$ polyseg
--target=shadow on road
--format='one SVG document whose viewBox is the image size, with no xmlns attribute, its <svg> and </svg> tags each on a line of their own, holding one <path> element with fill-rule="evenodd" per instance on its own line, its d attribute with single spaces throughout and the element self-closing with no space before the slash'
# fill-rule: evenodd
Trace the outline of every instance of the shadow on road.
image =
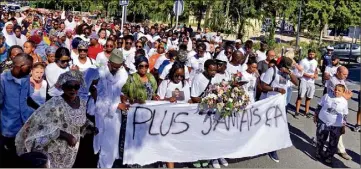
<svg viewBox="0 0 361 169">
<path fill-rule="evenodd" d="M 289 123 L 288 124 L 291 139 L 294 146 L 294 147 L 302 152 L 313 160 L 318 161 L 318 160 L 314 157 L 316 148 L 315 147 L 313 144 L 313 140 L 300 130 L 294 127 Z M 335 158 L 333 158 L 333 164 L 331 165 L 329 165 L 321 161 L 319 161 L 321 163 L 325 165 L 330 167 L 341 168 L 350 168 L 347 166 L 341 161 Z M 353 155 L 357 157 L 357 154 L 353 152 L 354 153 Z M 360 156 L 358 156 L 358 161 L 360 158 Z"/>
<path fill-rule="evenodd" d="M 360 154 L 357 153 L 351 150 L 347 149 L 346 148 L 346 152 L 352 157 L 352 161 L 353 161 L 358 164 L 360 164 Z"/>
</svg>

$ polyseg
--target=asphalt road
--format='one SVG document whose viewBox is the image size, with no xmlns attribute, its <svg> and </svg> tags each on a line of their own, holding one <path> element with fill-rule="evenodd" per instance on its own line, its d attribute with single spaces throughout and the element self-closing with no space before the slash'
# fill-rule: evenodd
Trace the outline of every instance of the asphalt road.
<svg viewBox="0 0 361 169">
<path fill-rule="evenodd" d="M 227 167 L 252 168 L 307 168 L 349 168 L 347 167 L 356 168 L 360 168 L 360 133 L 352 132 L 352 128 L 347 128 L 346 133 L 343 137 L 344 145 L 348 154 L 352 157 L 352 160 L 346 161 L 336 154 L 333 159 L 335 163 L 331 166 L 321 163 L 315 159 L 315 148 L 313 145 L 313 138 L 315 137 L 316 127 L 312 120 L 300 115 L 297 120 L 293 117 L 296 99 L 297 97 L 297 88 L 294 88 L 290 109 L 287 114 L 289 126 L 290 135 L 293 145 L 292 147 L 278 151 L 278 155 L 280 159 L 279 163 L 274 162 L 266 155 L 262 155 L 257 157 L 240 159 L 229 161 L 230 165 Z M 356 124 L 356 116 L 358 109 L 358 104 L 357 100 L 358 96 L 358 92 L 360 89 L 360 65 L 349 66 L 350 72 L 347 83 L 348 88 L 353 91 L 353 95 L 352 99 L 348 101 L 349 107 L 348 123 L 352 125 Z M 316 91 L 314 99 L 311 102 L 311 113 L 317 106 L 317 101 L 322 97 L 323 87 L 319 86 L 321 84 L 321 80 L 316 80 Z M 301 114 L 304 109 L 304 101 L 301 108 Z M 263 143 L 267 145 L 267 142 Z"/>
</svg>

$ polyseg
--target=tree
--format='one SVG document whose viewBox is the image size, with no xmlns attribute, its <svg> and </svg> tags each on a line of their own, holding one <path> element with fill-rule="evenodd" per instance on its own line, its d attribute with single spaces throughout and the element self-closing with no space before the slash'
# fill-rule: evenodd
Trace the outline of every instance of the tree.
<svg viewBox="0 0 361 169">
<path fill-rule="evenodd" d="M 361 13 L 361 3 L 358 1 L 336 1 L 334 6 L 335 10 L 335 13 L 333 17 L 330 21 L 330 25 L 334 27 L 335 31 L 335 35 L 336 37 L 338 31 L 343 31 L 347 29 L 351 26 L 361 25 L 360 24 L 360 19 L 359 17 Z"/>
<path fill-rule="evenodd" d="M 320 1 L 309 0 L 305 5 L 303 9 L 304 10 L 304 14 L 302 18 L 301 22 L 304 23 L 303 27 L 307 28 L 309 31 L 313 32 L 317 32 L 319 35 L 319 46 L 322 42 L 322 37 L 323 31 L 325 27 L 329 22 L 330 18 L 334 17 L 335 9 L 333 5 L 334 3 L 335 5 L 335 0 L 318 0 Z"/>
</svg>

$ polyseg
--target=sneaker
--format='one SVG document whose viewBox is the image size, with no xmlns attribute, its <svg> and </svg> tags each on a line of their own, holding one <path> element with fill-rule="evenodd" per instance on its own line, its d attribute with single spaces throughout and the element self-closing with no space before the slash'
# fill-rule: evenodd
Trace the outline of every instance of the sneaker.
<svg viewBox="0 0 361 169">
<path fill-rule="evenodd" d="M 207 168 L 209 164 L 209 161 L 201 161 L 201 164 L 203 168 Z"/>
<path fill-rule="evenodd" d="M 296 118 L 301 114 L 299 112 L 295 112 L 294 117 Z"/>
<path fill-rule="evenodd" d="M 201 168 L 202 167 L 200 161 L 197 161 L 193 163 L 193 166 L 196 168 Z"/>
<path fill-rule="evenodd" d="M 311 118 L 313 115 L 310 113 L 306 113 L 306 117 L 309 118 Z"/>
<path fill-rule="evenodd" d="M 221 159 L 218 159 L 222 165 L 227 167 L 228 166 L 228 162 L 223 158 L 219 158 Z"/>
<path fill-rule="evenodd" d="M 212 159 L 212 164 L 213 168 L 221 168 L 221 167 L 217 159 L 213 160 Z"/>
<path fill-rule="evenodd" d="M 332 162 L 331 158 L 329 158 L 325 160 L 325 163 L 330 164 L 332 164 Z"/>
<path fill-rule="evenodd" d="M 269 157 L 274 161 L 278 163 L 279 161 L 279 159 L 276 151 L 268 153 Z"/>
<path fill-rule="evenodd" d="M 355 125 L 354 130 L 354 132 L 360 132 L 361 130 L 361 126 L 359 125 Z"/>
<path fill-rule="evenodd" d="M 353 158 L 346 153 L 338 153 L 338 155 L 339 155 L 346 160 L 350 160 Z"/>
</svg>

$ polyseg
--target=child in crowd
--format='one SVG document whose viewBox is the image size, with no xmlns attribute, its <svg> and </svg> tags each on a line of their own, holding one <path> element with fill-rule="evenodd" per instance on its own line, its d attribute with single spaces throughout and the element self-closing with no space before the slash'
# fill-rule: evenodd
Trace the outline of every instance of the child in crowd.
<svg viewBox="0 0 361 169">
<path fill-rule="evenodd" d="M 333 155 L 337 152 L 337 147 L 340 136 L 345 133 L 346 116 L 348 113 L 348 104 L 347 100 L 343 96 L 345 90 L 345 86 L 341 84 L 335 85 L 334 94 L 325 94 L 321 99 L 318 104 L 319 104 L 318 108 L 314 117 L 314 122 L 317 123 L 316 135 L 317 139 L 316 152 L 316 158 L 320 159 L 324 159 L 326 163 L 331 164 Z M 327 146 L 326 151 L 323 151 L 325 144 L 329 136 L 329 141 Z"/>
</svg>

